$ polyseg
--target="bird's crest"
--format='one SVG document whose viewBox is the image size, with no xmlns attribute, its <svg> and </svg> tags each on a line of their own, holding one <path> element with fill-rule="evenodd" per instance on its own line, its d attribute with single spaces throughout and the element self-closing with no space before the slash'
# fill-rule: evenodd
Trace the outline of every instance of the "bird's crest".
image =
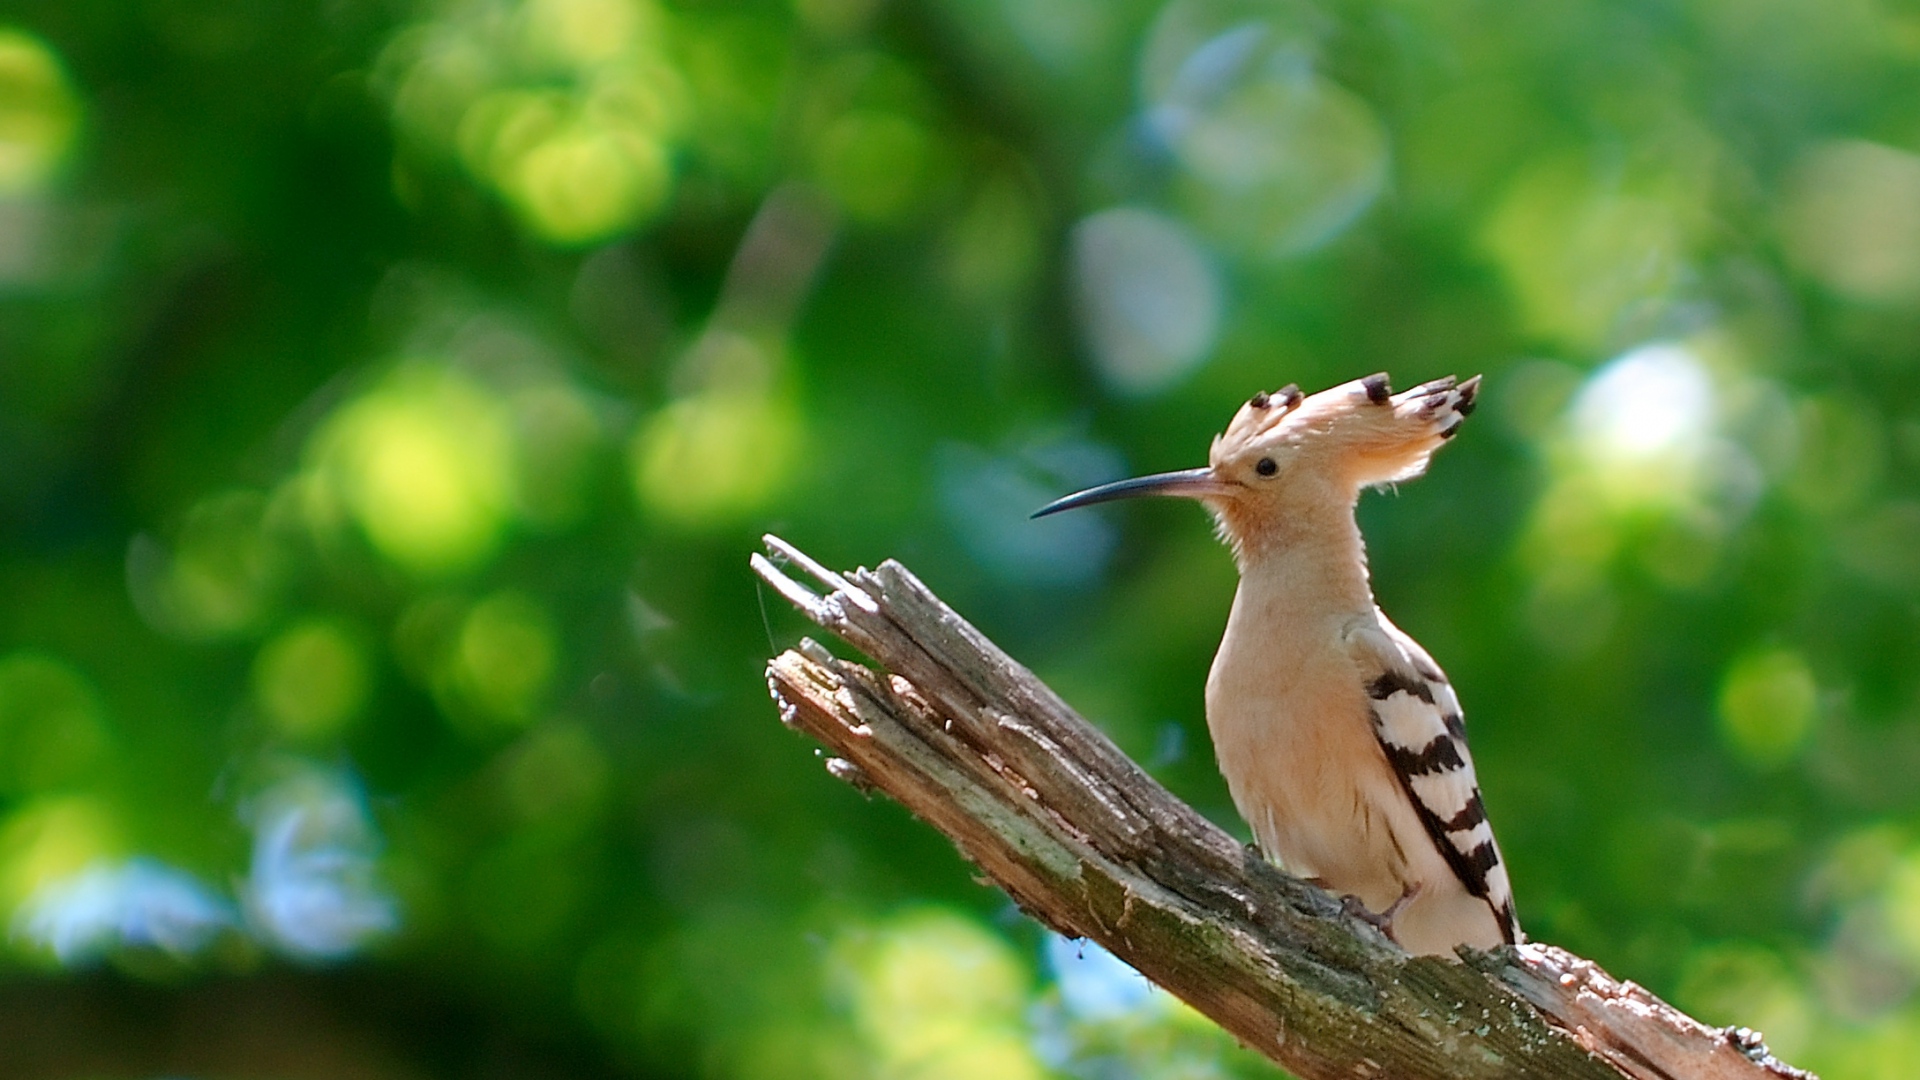
<svg viewBox="0 0 1920 1080">
<path fill-rule="evenodd" d="M 1449 375 L 1394 395 L 1384 372 L 1304 396 L 1293 384 L 1273 393 L 1259 393 L 1240 408 L 1224 432 L 1215 438 L 1209 458 L 1215 468 L 1253 456 L 1277 452 L 1308 454 L 1320 459 L 1320 468 L 1343 473 L 1357 486 L 1388 484 L 1420 475 L 1436 448 L 1455 434 L 1460 423 L 1472 412 L 1480 380 L 1478 376 L 1459 382 Z"/>
</svg>

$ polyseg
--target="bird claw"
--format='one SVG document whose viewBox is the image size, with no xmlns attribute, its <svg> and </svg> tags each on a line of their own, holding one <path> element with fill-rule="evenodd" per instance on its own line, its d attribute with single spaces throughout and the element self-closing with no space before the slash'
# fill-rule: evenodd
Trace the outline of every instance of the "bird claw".
<svg viewBox="0 0 1920 1080">
<path fill-rule="evenodd" d="M 1421 883 L 1411 883 L 1406 886 L 1402 894 L 1385 911 L 1375 912 L 1356 896 L 1352 894 L 1339 894 L 1339 900 L 1343 913 L 1378 930 L 1390 940 L 1399 944 L 1392 925 L 1399 914 L 1422 890 Z"/>
<path fill-rule="evenodd" d="M 1376 913 L 1354 894 L 1340 894 L 1339 900 L 1343 913 L 1350 917 L 1373 927 L 1391 939 L 1392 935 L 1391 918 L 1388 913 Z"/>
</svg>

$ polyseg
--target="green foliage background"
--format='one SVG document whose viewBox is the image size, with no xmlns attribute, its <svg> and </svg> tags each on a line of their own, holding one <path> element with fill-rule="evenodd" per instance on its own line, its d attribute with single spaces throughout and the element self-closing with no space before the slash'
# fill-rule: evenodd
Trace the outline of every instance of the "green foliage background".
<svg viewBox="0 0 1920 1080">
<path fill-rule="evenodd" d="M 1920 1053 L 1920 483 L 1920 125 L 1920 14 L 1895 0 L 1518 4 L 1246 0 L 286 0 L 6 0 L 0 20 L 0 905 L 14 913 L 0 963 L 0 1073 L 24 1077 L 1205 1077 L 1270 1073 L 1191 1015 L 1043 938 L 927 829 L 829 779 L 767 704 L 759 667 L 802 628 L 755 591 L 744 560 L 769 529 L 836 566 L 899 557 L 1195 804 L 1238 829 L 1206 744 L 1199 692 L 1232 589 L 1232 567 L 1193 508 L 1152 505 L 1028 524 L 1026 511 L 1085 482 L 1200 463 L 1209 437 L 1255 389 L 1485 372 L 1484 408 L 1424 479 L 1361 505 L 1382 605 L 1448 668 L 1468 708 L 1481 775 L 1527 927 L 1716 1020 L 1762 1028 L 1779 1053 L 1834 1080 L 1907 1076 Z"/>
</svg>

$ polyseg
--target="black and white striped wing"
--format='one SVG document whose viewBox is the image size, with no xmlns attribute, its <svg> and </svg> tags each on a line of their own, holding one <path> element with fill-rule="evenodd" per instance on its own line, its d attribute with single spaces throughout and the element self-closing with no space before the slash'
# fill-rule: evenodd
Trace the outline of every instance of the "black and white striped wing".
<svg viewBox="0 0 1920 1080">
<path fill-rule="evenodd" d="M 1463 716 L 1456 694 L 1443 673 L 1420 646 L 1382 617 L 1380 631 L 1369 630 L 1354 637 L 1355 653 L 1366 671 L 1374 730 L 1385 755 L 1435 845 L 1468 894 L 1486 901 L 1508 944 L 1519 938 L 1508 874 L 1486 814 L 1465 735 Z"/>
</svg>

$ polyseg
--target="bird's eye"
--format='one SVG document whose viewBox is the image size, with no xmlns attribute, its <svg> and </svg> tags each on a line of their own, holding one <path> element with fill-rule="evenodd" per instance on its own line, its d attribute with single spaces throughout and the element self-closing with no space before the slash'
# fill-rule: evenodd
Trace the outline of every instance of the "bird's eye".
<svg viewBox="0 0 1920 1080">
<path fill-rule="evenodd" d="M 1256 462 L 1255 470 L 1261 477 L 1272 477 L 1277 471 L 1277 463 L 1271 457 L 1263 457 Z"/>
</svg>

